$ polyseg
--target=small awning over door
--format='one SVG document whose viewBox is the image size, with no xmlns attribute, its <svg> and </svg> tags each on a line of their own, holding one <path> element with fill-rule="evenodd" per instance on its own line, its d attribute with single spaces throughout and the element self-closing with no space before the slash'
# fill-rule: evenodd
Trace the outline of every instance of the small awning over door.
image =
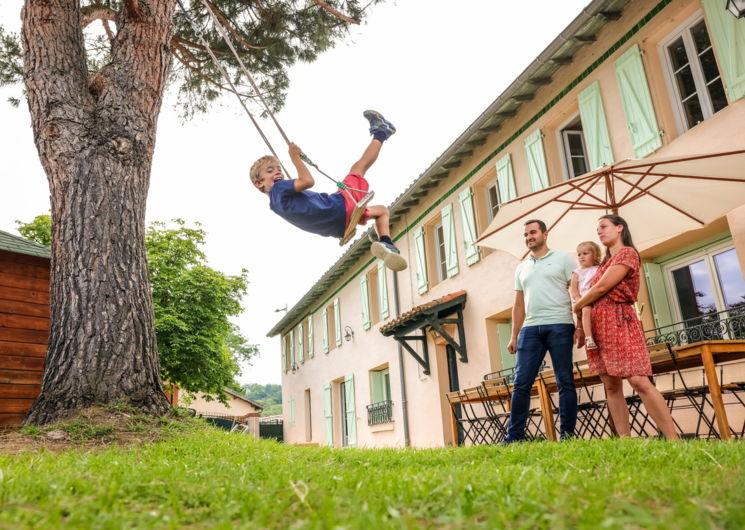
<svg viewBox="0 0 745 530">
<path fill-rule="evenodd" d="M 461 362 L 468 362 L 465 333 L 463 322 L 463 312 L 467 295 L 466 291 L 458 291 L 415 307 L 380 328 L 381 333 L 385 336 L 391 336 L 403 346 L 423 368 L 424 374 L 429 374 L 430 370 L 426 331 L 431 329 L 441 336 L 458 354 Z M 419 342 L 423 345 L 421 355 L 411 346 L 409 342 Z M 457 339 L 447 331 L 447 325 L 454 325 L 457 330 Z"/>
</svg>

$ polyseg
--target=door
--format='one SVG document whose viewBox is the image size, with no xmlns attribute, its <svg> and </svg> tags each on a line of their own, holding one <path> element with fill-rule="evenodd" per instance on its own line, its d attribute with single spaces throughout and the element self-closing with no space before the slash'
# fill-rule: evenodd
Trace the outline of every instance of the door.
<svg viewBox="0 0 745 530">
<path fill-rule="evenodd" d="M 446 354 L 448 382 L 448 392 L 460 391 L 458 376 L 457 357 L 454 348 L 448 344 L 446 347 Z M 463 445 L 464 437 L 461 421 L 458 421 L 458 435 L 457 446 Z M 455 414 L 457 419 L 461 420 L 462 417 L 461 404 L 455 404 Z"/>
</svg>

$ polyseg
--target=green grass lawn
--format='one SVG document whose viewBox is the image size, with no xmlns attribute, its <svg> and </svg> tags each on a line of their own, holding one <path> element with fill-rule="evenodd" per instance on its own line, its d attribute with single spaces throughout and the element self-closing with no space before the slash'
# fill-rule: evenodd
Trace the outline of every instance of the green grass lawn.
<svg viewBox="0 0 745 530">
<path fill-rule="evenodd" d="M 137 446 L 69 450 L 58 453 L 45 450 L 0 455 L 0 528 L 407 528 L 745 528 L 745 442 L 668 442 L 656 440 L 620 440 L 528 443 L 506 447 L 449 448 L 433 450 L 376 450 L 293 447 L 187 423 L 174 437 Z"/>
</svg>

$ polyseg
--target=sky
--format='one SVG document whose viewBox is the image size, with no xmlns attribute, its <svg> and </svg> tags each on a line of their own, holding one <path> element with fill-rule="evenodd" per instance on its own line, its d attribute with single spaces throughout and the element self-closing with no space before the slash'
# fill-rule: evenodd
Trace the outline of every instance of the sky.
<svg viewBox="0 0 745 530">
<path fill-rule="evenodd" d="M 386 143 L 378 160 L 367 175 L 377 203 L 388 205 L 433 162 L 584 8 L 589 0 L 515 2 L 502 0 L 390 0 L 371 8 L 365 24 L 353 27 L 348 37 L 313 63 L 292 66 L 286 105 L 276 117 L 286 132 L 326 173 L 342 178 L 370 140 L 362 110 L 377 109 L 397 127 L 397 133 Z M 260 353 L 240 375 L 239 383 L 280 383 L 279 338 L 266 338 L 266 334 L 285 314 L 277 309 L 293 306 L 343 253 L 336 240 L 298 231 L 268 209 L 268 199 L 249 185 L 248 170 L 251 162 L 268 151 L 234 96 L 228 94 L 205 114 L 185 122 L 180 119 L 173 94 L 168 94 L 160 115 L 146 214 L 148 222 L 181 218 L 190 223 L 199 221 L 208 235 L 205 250 L 210 266 L 230 275 L 247 268 L 250 285 L 243 301 L 245 312 L 234 320 L 249 341 L 259 346 Z M 15 220 L 28 221 L 50 209 L 47 181 L 34 146 L 28 110 L 25 100 L 17 109 L 6 103 L 7 97 L 21 97 L 22 87 L 0 87 L 0 230 L 16 233 Z M 22 0 L 3 0 L 0 10 L 0 22 L 10 33 L 19 31 Z M 260 123 L 288 168 L 287 148 L 269 120 Z M 333 192 L 333 183 L 316 174 L 316 190 Z"/>
</svg>

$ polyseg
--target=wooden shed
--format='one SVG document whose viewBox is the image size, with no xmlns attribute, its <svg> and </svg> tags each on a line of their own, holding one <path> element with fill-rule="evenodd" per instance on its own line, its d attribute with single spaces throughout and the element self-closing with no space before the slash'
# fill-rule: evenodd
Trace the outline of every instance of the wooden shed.
<svg viewBox="0 0 745 530">
<path fill-rule="evenodd" d="M 0 426 L 16 425 L 20 424 L 40 391 L 44 359 L 46 353 L 49 330 L 49 297 L 50 251 L 47 247 L 0 230 Z"/>
</svg>

